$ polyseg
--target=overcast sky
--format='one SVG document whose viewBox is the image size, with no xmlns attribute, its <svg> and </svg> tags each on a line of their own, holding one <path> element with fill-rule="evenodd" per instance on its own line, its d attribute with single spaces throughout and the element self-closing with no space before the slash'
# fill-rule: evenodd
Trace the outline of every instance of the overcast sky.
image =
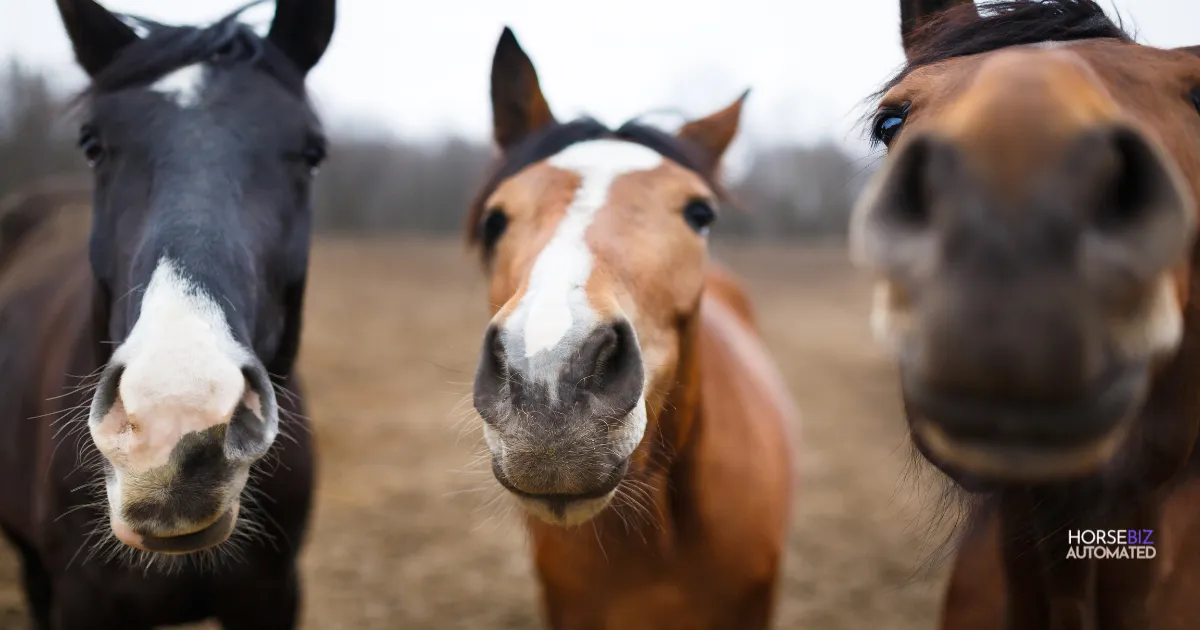
<svg viewBox="0 0 1200 630">
<path fill-rule="evenodd" d="M 309 80 L 314 97 L 328 122 L 365 119 L 404 135 L 426 138 L 450 133 L 481 139 L 490 131 L 487 72 L 496 41 L 504 25 L 510 25 L 538 68 L 544 92 L 559 118 L 588 113 L 612 124 L 655 109 L 673 108 L 695 117 L 725 105 L 746 87 L 753 89 L 745 115 L 741 145 L 800 139 L 857 143 L 862 100 L 901 63 L 897 0 L 605 0 L 340 0 L 337 29 L 329 51 Z M 66 88 L 80 87 L 84 75 L 73 66 L 69 44 L 51 0 L 0 0 L 0 58 L 13 55 L 54 72 L 57 81 Z M 1200 0 L 1104 0 L 1115 7 L 1144 42 L 1162 46 L 1200 45 Z M 107 0 L 108 8 L 171 23 L 204 23 L 241 4 L 246 0 Z M 274 6 L 267 4 L 246 15 L 250 23 L 268 24 Z"/>
</svg>

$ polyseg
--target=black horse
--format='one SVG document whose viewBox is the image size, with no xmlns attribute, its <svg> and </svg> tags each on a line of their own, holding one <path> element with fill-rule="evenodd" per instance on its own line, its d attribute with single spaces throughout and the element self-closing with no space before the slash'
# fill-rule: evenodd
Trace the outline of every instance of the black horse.
<svg viewBox="0 0 1200 630">
<path fill-rule="evenodd" d="M 334 30 L 335 0 L 279 0 L 268 37 L 259 37 L 233 14 L 205 28 L 175 27 L 115 16 L 92 0 L 57 0 L 79 63 L 92 81 L 77 103 L 84 118 L 78 143 L 95 176 L 90 205 L 85 191 L 43 186 L 0 205 L 0 478 L 0 525 L 19 551 L 35 628 L 130 630 L 216 618 L 228 629 L 287 629 L 296 626 L 300 589 L 296 560 L 306 530 L 312 489 L 313 455 L 294 376 L 310 242 L 312 179 L 326 152 L 320 124 L 306 97 L 305 76 L 323 55 Z"/>
</svg>

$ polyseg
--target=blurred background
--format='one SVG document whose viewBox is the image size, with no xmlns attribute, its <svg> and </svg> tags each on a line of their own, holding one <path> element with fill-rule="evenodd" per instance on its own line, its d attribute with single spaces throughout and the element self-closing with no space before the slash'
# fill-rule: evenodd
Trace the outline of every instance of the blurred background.
<svg viewBox="0 0 1200 630">
<path fill-rule="evenodd" d="M 491 158 L 488 72 L 500 29 L 510 25 L 537 66 L 543 90 L 560 121 L 586 113 L 614 126 L 635 116 L 671 128 L 725 106 L 747 87 L 753 89 L 725 173 L 735 201 L 713 229 L 713 253 L 747 281 L 766 337 L 805 417 L 797 435 L 799 483 L 778 616 L 779 628 L 930 628 L 936 618 L 945 568 L 940 549 L 949 520 L 937 505 L 936 475 L 910 462 L 891 371 L 868 337 L 866 283 L 849 268 L 842 244 L 851 203 L 883 155 L 868 148 L 861 124 L 867 98 L 901 63 L 897 0 L 610 0 L 604 4 L 545 0 L 407 2 L 394 0 L 341 0 L 332 46 L 308 82 L 331 137 L 331 158 L 318 179 L 318 224 L 302 358 L 321 459 L 317 506 L 305 556 L 305 628 L 538 628 L 537 600 L 521 524 L 478 459 L 479 438 L 468 392 L 486 316 L 485 280 L 461 238 L 465 210 Z M 51 0 L 0 0 L 0 196 L 50 173 L 87 175 L 66 103 L 84 84 Z M 1108 3 L 1142 42 L 1164 47 L 1200 44 L 1200 5 L 1192 0 L 1118 0 Z M 239 6 L 243 0 L 107 0 L 106 7 L 168 23 L 205 23 Z M 0 555 L 0 628 L 25 628 L 15 563 Z M 267 28 L 272 2 L 246 12 L 246 22 Z"/>
</svg>

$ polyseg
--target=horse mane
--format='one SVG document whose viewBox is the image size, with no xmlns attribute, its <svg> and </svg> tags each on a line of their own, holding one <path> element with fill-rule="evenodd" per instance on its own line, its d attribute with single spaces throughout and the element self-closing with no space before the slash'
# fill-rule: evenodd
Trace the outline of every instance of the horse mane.
<svg viewBox="0 0 1200 630">
<path fill-rule="evenodd" d="M 650 148 L 664 157 L 701 176 L 721 200 L 728 196 L 717 180 L 707 158 L 692 144 L 660 129 L 632 120 L 613 130 L 591 117 L 582 117 L 565 123 L 554 123 L 532 134 L 504 153 L 491 169 L 484 183 L 471 204 L 466 225 L 468 245 L 475 246 L 480 242 L 480 224 L 485 213 L 487 200 L 502 182 L 527 167 L 547 159 L 578 143 L 600 139 L 613 139 L 631 142 Z"/>
<path fill-rule="evenodd" d="M 110 92 L 150 84 L 178 69 L 197 63 L 208 61 L 224 64 L 243 62 L 254 64 L 298 97 L 304 98 L 306 92 L 303 75 L 291 60 L 268 40 L 258 35 L 247 25 L 237 20 L 243 12 L 264 0 L 258 0 L 233 11 L 208 26 L 174 26 L 161 24 L 141 17 L 122 14 L 117 17 L 139 32 L 139 39 L 122 49 L 108 66 L 92 78 L 91 85 L 79 96 L 84 99 Z"/>
<path fill-rule="evenodd" d="M 1049 42 L 1062 42 L 1101 38 L 1109 38 L 1132 42 L 1134 38 L 1118 21 L 1114 22 L 1095 0 L 993 0 L 977 5 L 970 3 L 962 4 L 932 16 L 920 24 L 913 36 L 914 45 L 907 53 L 907 63 L 873 97 L 878 98 L 895 86 L 916 69 L 955 58 L 995 51 L 1003 48 Z"/>
</svg>

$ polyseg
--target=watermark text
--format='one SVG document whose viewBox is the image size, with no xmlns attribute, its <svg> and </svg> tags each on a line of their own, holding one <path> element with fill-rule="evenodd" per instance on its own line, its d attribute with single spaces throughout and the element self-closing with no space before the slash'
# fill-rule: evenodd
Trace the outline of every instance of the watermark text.
<svg viewBox="0 0 1200 630">
<path fill-rule="evenodd" d="M 1067 530 L 1068 546 L 1066 559 L 1151 559 L 1156 557 L 1156 552 L 1154 531 L 1147 529 L 1123 529 L 1101 530 L 1086 529 L 1082 530 Z"/>
</svg>

